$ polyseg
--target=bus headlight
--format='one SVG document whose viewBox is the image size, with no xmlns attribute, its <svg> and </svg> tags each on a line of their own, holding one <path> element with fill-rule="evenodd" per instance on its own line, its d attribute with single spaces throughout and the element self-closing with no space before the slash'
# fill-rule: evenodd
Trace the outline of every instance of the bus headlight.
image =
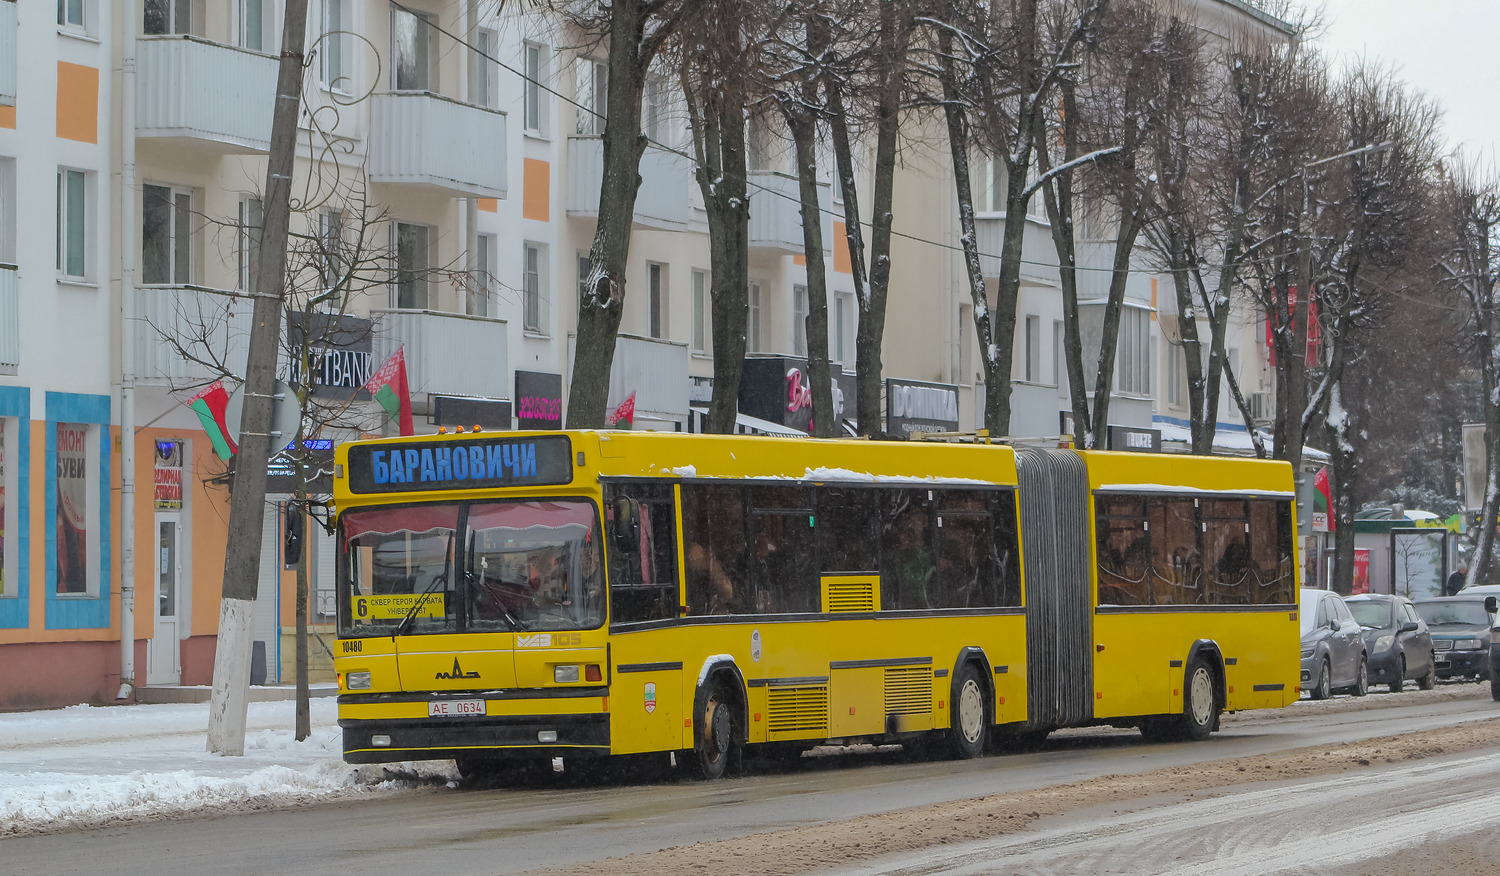
<svg viewBox="0 0 1500 876">
<path fill-rule="evenodd" d="M 554 667 L 554 681 L 557 683 L 575 683 L 579 681 L 581 669 L 579 665 L 558 665 Z"/>
<path fill-rule="evenodd" d="M 369 690 L 372 684 L 371 679 L 371 673 L 368 671 L 354 671 L 346 674 L 346 688 L 350 690 Z"/>
</svg>

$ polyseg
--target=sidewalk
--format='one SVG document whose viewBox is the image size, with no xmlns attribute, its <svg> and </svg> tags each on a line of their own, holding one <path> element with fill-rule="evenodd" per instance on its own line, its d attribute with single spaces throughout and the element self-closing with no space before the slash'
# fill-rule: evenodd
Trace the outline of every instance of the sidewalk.
<svg viewBox="0 0 1500 876">
<path fill-rule="evenodd" d="M 264 808 L 297 804 L 335 795 L 391 792 L 417 783 L 439 782 L 456 777 L 449 761 L 353 767 L 343 762 L 335 699 L 317 690 L 311 702 L 311 737 L 299 743 L 294 738 L 295 701 L 260 701 L 249 704 L 245 756 L 223 757 L 205 752 L 209 705 L 205 702 L 96 707 L 81 705 L 58 710 L 0 714 L 0 838 L 19 834 L 215 809 Z M 281 688 L 260 688 L 258 696 L 280 695 Z"/>
<path fill-rule="evenodd" d="M 208 703 L 211 698 L 211 685 L 195 685 L 149 686 L 136 688 L 135 699 L 138 704 L 191 703 Z M 296 685 L 254 685 L 249 688 L 248 702 L 269 702 L 296 699 Z M 337 696 L 337 685 L 331 682 L 310 684 L 310 697 L 315 698 Z"/>
</svg>

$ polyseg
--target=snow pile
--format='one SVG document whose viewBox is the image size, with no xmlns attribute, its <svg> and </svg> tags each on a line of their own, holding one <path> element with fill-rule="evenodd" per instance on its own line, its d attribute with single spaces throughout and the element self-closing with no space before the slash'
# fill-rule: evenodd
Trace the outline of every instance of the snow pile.
<svg viewBox="0 0 1500 876">
<path fill-rule="evenodd" d="M 244 757 L 222 757 L 205 752 L 208 703 L 109 707 L 76 706 L 54 711 L 0 714 L 0 837 L 55 829 L 183 814 L 210 809 L 220 811 L 285 807 L 339 794 L 387 791 L 410 786 L 412 780 L 444 781 L 451 777 L 451 765 L 445 762 L 393 765 L 406 780 L 389 781 L 387 769 L 378 765 L 357 768 L 343 763 L 335 700 L 322 697 L 311 702 L 312 735 L 301 743 L 294 739 L 294 702 L 251 703 Z"/>
</svg>

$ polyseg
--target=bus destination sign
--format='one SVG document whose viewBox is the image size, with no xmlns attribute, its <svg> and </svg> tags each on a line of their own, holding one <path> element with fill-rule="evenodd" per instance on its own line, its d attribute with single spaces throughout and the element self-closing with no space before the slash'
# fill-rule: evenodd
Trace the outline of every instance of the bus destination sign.
<svg viewBox="0 0 1500 876">
<path fill-rule="evenodd" d="M 350 490 L 355 493 L 376 493 L 478 489 L 502 487 L 554 485 L 569 484 L 572 478 L 571 445 L 566 435 L 528 438 L 489 438 L 470 440 L 450 440 L 392 445 L 363 445 L 351 447 L 348 456 Z"/>
</svg>

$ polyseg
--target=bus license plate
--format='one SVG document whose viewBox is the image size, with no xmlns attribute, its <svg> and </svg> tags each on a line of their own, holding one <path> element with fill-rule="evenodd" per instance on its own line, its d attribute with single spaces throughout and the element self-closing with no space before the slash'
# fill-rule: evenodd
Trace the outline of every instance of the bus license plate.
<svg viewBox="0 0 1500 876">
<path fill-rule="evenodd" d="M 484 716 L 486 712 L 486 705 L 484 699 L 474 700 L 455 700 L 433 701 L 429 703 L 429 717 L 438 717 Z"/>
</svg>

